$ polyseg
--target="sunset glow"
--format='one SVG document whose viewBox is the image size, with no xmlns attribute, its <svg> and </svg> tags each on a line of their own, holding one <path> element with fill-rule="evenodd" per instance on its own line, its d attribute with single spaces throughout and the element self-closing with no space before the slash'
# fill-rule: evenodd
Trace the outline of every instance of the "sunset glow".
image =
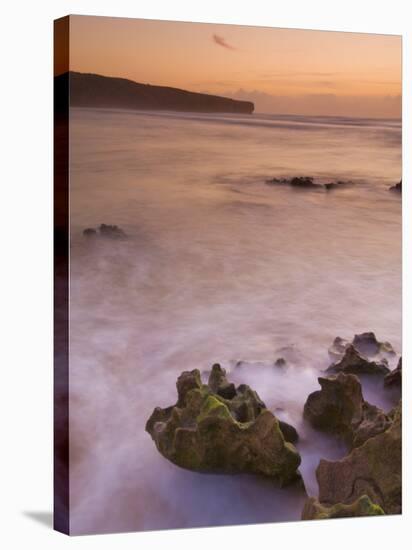
<svg viewBox="0 0 412 550">
<path fill-rule="evenodd" d="M 206 24 L 200 24 L 132 19 L 71 16 L 70 70 L 128 78 L 137 82 L 176 87 L 254 101 L 258 112 L 387 117 L 401 117 L 401 36 L 396 36 Z"/>
</svg>

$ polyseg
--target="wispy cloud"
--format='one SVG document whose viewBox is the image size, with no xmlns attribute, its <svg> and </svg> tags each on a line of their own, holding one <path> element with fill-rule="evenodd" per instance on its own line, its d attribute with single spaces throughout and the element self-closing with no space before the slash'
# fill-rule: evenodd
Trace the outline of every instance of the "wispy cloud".
<svg viewBox="0 0 412 550">
<path fill-rule="evenodd" d="M 234 50 L 236 50 L 236 48 L 226 42 L 226 41 L 223 37 L 216 34 L 213 34 L 213 41 L 218 45 L 227 49 Z"/>
</svg>

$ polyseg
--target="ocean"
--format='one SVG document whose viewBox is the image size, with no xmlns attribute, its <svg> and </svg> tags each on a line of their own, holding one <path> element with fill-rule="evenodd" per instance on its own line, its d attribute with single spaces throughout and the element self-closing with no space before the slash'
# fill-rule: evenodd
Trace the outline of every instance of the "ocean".
<svg viewBox="0 0 412 550">
<path fill-rule="evenodd" d="M 71 528 L 74 533 L 103 532 L 299 520 L 305 496 L 299 488 L 277 488 L 272 481 L 251 476 L 206 475 L 182 470 L 163 459 L 143 427 L 155 406 L 171 406 L 176 400 L 175 378 L 184 370 L 200 369 L 205 380 L 212 364 L 219 361 L 227 370 L 230 381 L 250 384 L 276 416 L 294 424 L 300 435 L 301 471 L 308 494 L 317 496 L 315 470 L 320 458 L 341 458 L 346 449 L 336 441 L 311 430 L 302 420 L 303 405 L 309 393 L 319 388 L 317 378 L 330 363 L 327 351 L 336 335 L 351 339 L 355 333 L 374 331 L 380 340 L 390 341 L 401 354 L 401 194 L 387 190 L 401 179 L 401 121 L 393 120 L 263 115 L 220 115 L 87 109 L 73 108 L 70 115 L 70 394 Z M 342 188 L 305 190 L 266 183 L 273 177 L 311 176 L 321 182 L 340 180 L 351 182 Z M 129 237 L 123 241 L 84 238 L 82 230 L 102 224 L 118 224 Z M 364 387 L 365 398 L 387 410 L 391 401 L 373 384 Z M 282 356 L 289 365 L 281 370 L 272 364 Z"/>
</svg>

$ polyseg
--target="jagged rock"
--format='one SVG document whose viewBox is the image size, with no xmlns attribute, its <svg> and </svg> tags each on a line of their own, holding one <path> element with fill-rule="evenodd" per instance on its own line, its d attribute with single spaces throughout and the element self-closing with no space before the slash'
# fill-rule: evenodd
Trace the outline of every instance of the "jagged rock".
<svg viewBox="0 0 412 550">
<path fill-rule="evenodd" d="M 314 520 L 334 518 L 361 517 L 369 516 L 384 515 L 384 512 L 380 506 L 373 503 L 367 495 L 363 495 L 351 504 L 345 504 L 339 503 L 329 507 L 320 504 L 318 500 L 312 497 L 307 500 L 304 506 L 301 519 L 304 520 Z"/>
<path fill-rule="evenodd" d="M 273 477 L 283 484 L 299 479 L 298 468 L 301 460 L 298 452 L 291 443 L 286 442 L 277 419 L 265 406 L 255 391 L 246 385 L 240 385 L 233 393 L 231 384 L 227 381 L 225 370 L 216 364 L 212 368 L 208 385 L 202 384 L 199 371 L 184 372 L 177 380 L 178 400 L 176 405 L 162 409 L 157 407 L 147 422 L 146 430 L 151 436 L 161 454 L 176 465 L 195 471 L 221 473 L 253 473 Z M 223 397 L 222 393 L 233 397 Z"/>
<path fill-rule="evenodd" d="M 387 415 L 380 409 L 366 402 L 363 397 L 361 385 L 357 377 L 351 374 L 340 374 L 327 378 L 317 378 L 322 389 L 309 395 L 304 407 L 304 417 L 314 428 L 331 433 L 342 438 L 350 448 L 360 446 L 368 439 L 387 429 L 391 422 Z"/>
<path fill-rule="evenodd" d="M 332 345 L 328 350 L 329 355 L 331 359 L 335 361 L 340 360 L 343 356 L 349 344 L 350 343 L 346 340 L 338 336 L 334 340 Z"/>
<path fill-rule="evenodd" d="M 401 514 L 402 474 L 401 461 L 402 457 L 401 440 L 401 403 L 391 413 L 392 423 L 384 432 L 368 439 L 359 447 L 354 448 L 349 455 L 338 461 L 321 460 L 316 472 L 319 488 L 319 502 L 323 505 L 329 507 L 339 504 L 353 504 L 360 496 L 367 495 L 372 502 L 381 507 L 385 514 Z"/>
<path fill-rule="evenodd" d="M 375 357 L 380 354 L 384 355 L 385 354 L 391 356 L 395 355 L 392 345 L 388 342 L 379 342 L 373 332 L 367 332 L 354 336 L 352 343 L 356 350 L 363 355 L 367 357 Z"/>
<path fill-rule="evenodd" d="M 401 182 L 399 182 L 393 186 L 390 187 L 390 191 L 402 192 L 402 180 L 399 181 Z"/>
<path fill-rule="evenodd" d="M 401 388 L 402 384 L 402 356 L 399 360 L 397 367 L 386 375 L 384 379 L 384 383 L 385 387 L 397 387 Z"/>
<path fill-rule="evenodd" d="M 384 376 L 390 372 L 386 358 L 379 361 L 370 361 L 365 357 L 359 353 L 353 344 L 349 344 L 346 348 L 343 356 L 341 360 L 331 365 L 326 371 L 329 373 L 336 373 L 341 372 L 349 374 L 349 373 L 359 375 L 380 375 Z"/>
<path fill-rule="evenodd" d="M 329 348 L 328 353 L 332 360 L 336 361 L 342 358 L 348 348 L 351 344 L 360 354 L 368 358 L 381 358 L 392 357 L 396 355 L 392 345 L 388 342 L 379 342 L 373 332 L 366 332 L 354 336 L 352 343 L 340 337 L 336 337 L 331 347 Z"/>
</svg>

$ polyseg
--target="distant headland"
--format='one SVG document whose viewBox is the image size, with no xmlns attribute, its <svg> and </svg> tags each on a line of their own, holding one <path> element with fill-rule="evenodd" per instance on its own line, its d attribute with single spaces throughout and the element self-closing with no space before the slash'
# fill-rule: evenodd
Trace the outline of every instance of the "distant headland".
<svg viewBox="0 0 412 550">
<path fill-rule="evenodd" d="M 189 112 L 218 113 L 236 113 L 251 114 L 254 110 L 254 102 L 236 100 L 225 97 L 187 91 L 182 89 L 138 83 L 127 79 L 110 77 L 93 74 L 74 72 L 67 72 L 55 77 L 54 84 L 55 109 L 59 111 L 65 107 L 60 104 L 60 98 L 64 98 L 68 79 L 70 87 L 70 106 L 79 107 L 108 108 L 114 108 L 140 110 L 167 110 Z"/>
</svg>

